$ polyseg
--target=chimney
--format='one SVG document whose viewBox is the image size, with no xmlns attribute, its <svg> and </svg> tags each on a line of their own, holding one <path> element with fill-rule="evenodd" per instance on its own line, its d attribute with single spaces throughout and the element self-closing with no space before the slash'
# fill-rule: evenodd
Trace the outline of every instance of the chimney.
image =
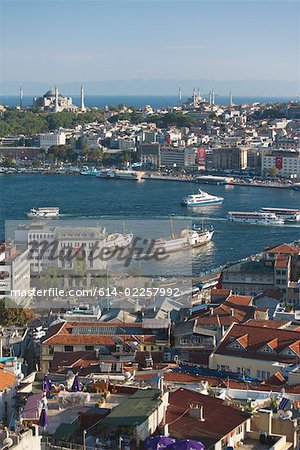
<svg viewBox="0 0 300 450">
<path fill-rule="evenodd" d="M 231 316 L 234 317 L 234 312 L 235 312 L 234 308 L 231 308 Z"/>
<path fill-rule="evenodd" d="M 199 421 L 203 422 L 205 421 L 204 414 L 204 410 L 203 405 L 201 405 L 198 403 L 194 403 L 190 405 L 189 415 L 195 419 L 199 420 Z"/>
</svg>

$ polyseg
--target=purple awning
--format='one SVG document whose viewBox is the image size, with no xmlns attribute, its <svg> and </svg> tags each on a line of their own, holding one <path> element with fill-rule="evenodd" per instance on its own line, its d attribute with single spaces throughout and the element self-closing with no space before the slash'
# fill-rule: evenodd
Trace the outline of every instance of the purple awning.
<svg viewBox="0 0 300 450">
<path fill-rule="evenodd" d="M 156 450 L 165 449 L 169 447 L 171 445 L 175 443 L 175 440 L 167 436 L 153 436 L 146 440 L 146 449 L 149 450 Z"/>
<path fill-rule="evenodd" d="M 179 440 L 169 447 L 169 450 L 204 450 L 204 445 L 199 441 L 191 440 L 188 439 L 184 440 Z"/>
</svg>

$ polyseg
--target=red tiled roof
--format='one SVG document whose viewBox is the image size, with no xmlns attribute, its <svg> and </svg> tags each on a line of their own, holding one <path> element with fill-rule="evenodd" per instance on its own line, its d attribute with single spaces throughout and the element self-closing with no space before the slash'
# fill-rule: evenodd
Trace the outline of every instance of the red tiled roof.
<svg viewBox="0 0 300 450">
<path fill-rule="evenodd" d="M 7 372 L 3 371 L 5 370 L 0 370 L 0 392 L 4 391 L 6 388 L 10 388 L 13 387 L 16 382 L 16 377 L 14 374 Z"/>
<path fill-rule="evenodd" d="M 286 244 L 285 243 L 274 247 L 269 247 L 265 249 L 266 252 L 272 254 L 285 254 L 290 255 L 294 254 L 296 255 L 300 253 L 300 249 L 294 245 Z"/>
<path fill-rule="evenodd" d="M 82 333 L 78 334 L 72 332 L 74 327 L 95 327 L 99 328 L 106 327 L 116 327 L 120 328 L 129 326 L 130 327 L 140 328 L 143 324 L 139 323 L 100 322 L 63 322 L 50 328 L 46 336 L 43 341 L 43 344 L 51 345 L 55 344 L 70 345 L 77 345 L 81 344 L 92 345 L 113 345 L 116 343 L 115 338 L 118 336 L 114 334 L 86 334 Z M 120 335 L 124 341 L 133 340 L 133 338 L 125 333 Z M 144 336 L 146 342 L 152 342 L 151 337 L 149 336 Z"/>
<path fill-rule="evenodd" d="M 281 268 L 285 268 L 288 267 L 290 259 L 290 257 L 288 255 L 280 254 L 276 257 L 275 263 L 275 267 Z"/>
<path fill-rule="evenodd" d="M 229 296 L 231 292 L 231 290 L 227 289 L 214 288 L 212 289 L 211 290 L 211 296 Z"/>
<path fill-rule="evenodd" d="M 254 326 L 250 326 L 246 324 L 240 325 L 235 323 L 222 342 L 220 343 L 215 352 L 217 354 L 247 358 L 287 362 L 295 362 L 296 355 L 300 358 L 300 333 L 297 331 L 292 331 L 283 329 L 273 328 Z M 239 350 L 229 346 L 234 340 L 238 340 L 246 334 L 248 335 L 247 347 L 243 350 Z M 278 339 L 277 344 L 274 348 L 275 354 L 271 353 L 270 354 L 261 352 L 260 351 L 264 346 L 277 338 Z M 296 354 L 295 356 L 283 355 L 280 353 L 289 348 L 292 349 Z"/>
<path fill-rule="evenodd" d="M 226 300 L 224 303 L 226 305 L 228 304 L 238 306 L 250 306 L 253 298 L 252 296 L 240 295 L 230 295 Z"/>
<path fill-rule="evenodd" d="M 88 352 L 90 351 L 77 351 L 73 352 L 54 352 L 53 359 L 51 366 L 51 370 L 52 372 L 60 368 L 73 367 L 80 367 L 91 364 L 93 362 L 99 362 L 99 360 L 96 360 L 96 354 L 94 351 Z"/>
<path fill-rule="evenodd" d="M 193 439 L 201 441 L 205 447 L 209 448 L 247 420 L 250 416 L 250 414 L 226 405 L 222 400 L 182 388 L 170 393 L 169 398 L 169 405 L 167 409 L 166 422 L 168 425 L 170 436 L 180 439 Z M 198 404 L 203 407 L 205 421 L 202 422 L 196 418 L 191 417 L 189 412 L 192 404 Z"/>
<path fill-rule="evenodd" d="M 245 325 L 259 327 L 271 328 L 276 329 L 283 329 L 287 327 L 291 322 L 290 321 L 272 320 L 265 320 L 249 319 L 246 323 L 245 321 Z"/>
<path fill-rule="evenodd" d="M 249 306 L 239 305 L 227 303 L 227 301 L 214 308 L 211 308 L 203 313 L 199 312 L 199 314 L 196 320 L 197 325 L 209 325 L 213 324 L 218 325 L 230 325 L 234 323 L 244 322 L 254 316 L 255 307 Z"/>
</svg>

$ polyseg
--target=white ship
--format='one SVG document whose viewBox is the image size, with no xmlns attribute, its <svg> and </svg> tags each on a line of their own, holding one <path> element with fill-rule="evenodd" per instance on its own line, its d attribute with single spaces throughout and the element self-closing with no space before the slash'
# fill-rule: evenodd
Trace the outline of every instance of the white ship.
<svg viewBox="0 0 300 450">
<path fill-rule="evenodd" d="M 281 218 L 285 221 L 296 221 L 296 222 L 300 221 L 300 210 L 298 209 L 275 208 L 274 208 L 264 207 L 265 208 L 261 208 L 261 212 L 267 212 L 275 214 L 276 216 Z"/>
<path fill-rule="evenodd" d="M 223 203 L 224 199 L 224 198 L 211 195 L 203 191 L 199 190 L 197 194 L 191 194 L 181 200 L 183 201 L 181 202 L 183 206 L 191 207 L 195 207 L 211 205 Z"/>
<path fill-rule="evenodd" d="M 277 217 L 274 213 L 262 212 L 228 212 L 228 220 L 236 222 L 253 224 L 270 225 L 279 225 L 284 224 L 284 219 Z"/>
<path fill-rule="evenodd" d="M 178 237 L 172 236 L 172 239 L 165 239 L 161 238 L 154 241 L 148 241 L 151 242 L 148 250 L 150 255 L 158 251 L 158 249 L 162 249 L 164 253 L 176 252 L 177 251 L 187 250 L 199 247 L 208 243 L 211 241 L 214 233 L 214 229 L 207 229 L 197 225 L 193 225 L 192 229 L 183 229 Z"/>
<path fill-rule="evenodd" d="M 80 175 L 91 176 L 96 176 L 101 172 L 100 170 L 95 168 L 89 169 L 89 168 L 85 166 L 81 172 L 80 170 Z"/>
<path fill-rule="evenodd" d="M 28 214 L 27 212 L 27 216 L 31 218 L 58 218 L 59 216 L 59 208 L 57 207 L 45 207 L 41 208 L 32 208 Z"/>
<path fill-rule="evenodd" d="M 114 233 L 107 236 L 105 244 L 105 247 L 109 248 L 112 250 L 118 249 L 122 249 L 128 247 L 132 242 L 133 238 L 133 234 L 131 233 L 125 234 L 127 233 L 121 234 L 123 233 Z"/>
<path fill-rule="evenodd" d="M 101 178 L 116 179 L 124 179 L 128 180 L 141 181 L 144 175 L 144 172 L 133 171 L 119 170 L 110 170 L 106 171 L 101 171 L 98 175 L 97 173 L 97 177 Z"/>
</svg>

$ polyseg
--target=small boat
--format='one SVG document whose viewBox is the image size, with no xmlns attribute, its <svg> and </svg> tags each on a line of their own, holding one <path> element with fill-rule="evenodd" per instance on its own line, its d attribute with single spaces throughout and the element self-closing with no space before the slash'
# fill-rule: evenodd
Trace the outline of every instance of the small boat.
<svg viewBox="0 0 300 450">
<path fill-rule="evenodd" d="M 235 222 L 252 224 L 271 225 L 280 225 L 284 224 L 284 220 L 282 218 L 278 217 L 273 213 L 263 212 L 236 212 L 232 211 L 228 213 L 228 220 Z"/>
<path fill-rule="evenodd" d="M 27 216 L 31 218 L 55 218 L 59 217 L 59 211 L 60 211 L 58 207 L 44 207 L 42 208 L 32 208 L 28 214 L 27 212 Z"/>
<path fill-rule="evenodd" d="M 195 207 L 211 205 L 223 203 L 224 199 L 224 198 L 211 195 L 199 189 L 198 194 L 191 194 L 186 197 L 182 199 L 181 204 L 184 206 L 191 207 Z"/>
</svg>

